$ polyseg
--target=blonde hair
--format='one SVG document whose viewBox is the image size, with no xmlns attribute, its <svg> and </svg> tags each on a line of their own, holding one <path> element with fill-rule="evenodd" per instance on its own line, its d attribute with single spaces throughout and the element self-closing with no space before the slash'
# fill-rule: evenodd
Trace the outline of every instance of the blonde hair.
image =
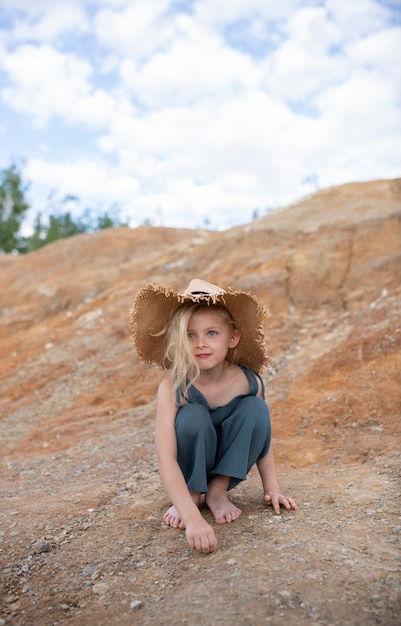
<svg viewBox="0 0 401 626">
<path fill-rule="evenodd" d="M 173 379 L 173 392 L 176 396 L 178 390 L 179 392 L 180 401 L 186 397 L 189 387 L 196 381 L 200 374 L 200 368 L 192 352 L 188 338 L 188 326 L 192 315 L 196 312 L 210 310 L 219 314 L 233 331 L 238 330 L 237 325 L 231 314 L 224 306 L 217 304 L 213 304 L 190 302 L 186 302 L 177 308 L 173 313 L 166 327 L 160 334 L 166 334 L 166 346 L 164 360 L 171 363 L 170 369 Z M 236 349 L 229 349 L 226 359 L 234 363 L 236 362 Z"/>
</svg>

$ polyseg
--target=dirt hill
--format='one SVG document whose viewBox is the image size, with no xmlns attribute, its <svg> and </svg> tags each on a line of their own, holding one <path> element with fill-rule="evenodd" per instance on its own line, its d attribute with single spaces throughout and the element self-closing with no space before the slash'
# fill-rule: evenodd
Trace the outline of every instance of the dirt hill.
<svg viewBox="0 0 401 626">
<path fill-rule="evenodd" d="M 275 625 L 399 625 L 401 610 L 401 516 L 400 505 L 401 327 L 401 183 L 400 179 L 350 184 L 318 192 L 300 202 L 224 232 L 197 231 L 147 227 L 104 231 L 60 241 L 27 256 L 0 256 L 0 429 L 2 462 L 0 626 L 50 625 L 109 626 L 128 624 Z M 275 516 L 263 503 L 261 487 L 255 472 L 233 492 L 233 499 L 244 510 L 240 520 L 215 528 L 220 547 L 211 556 L 190 552 L 182 532 L 166 527 L 160 518 L 169 503 L 158 478 L 153 439 L 154 399 L 161 372 L 138 361 L 129 335 L 128 312 L 136 290 L 147 282 L 167 284 L 182 290 L 193 276 L 255 292 L 270 310 L 265 329 L 272 364 L 265 377 L 274 430 L 274 447 L 282 490 L 297 499 L 298 511 Z"/>
</svg>

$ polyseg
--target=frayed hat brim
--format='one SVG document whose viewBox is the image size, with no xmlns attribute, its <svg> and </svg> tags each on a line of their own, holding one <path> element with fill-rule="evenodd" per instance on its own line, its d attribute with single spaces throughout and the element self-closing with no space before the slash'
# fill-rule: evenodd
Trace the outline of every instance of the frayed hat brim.
<svg viewBox="0 0 401 626">
<path fill-rule="evenodd" d="M 203 303 L 210 305 L 218 304 L 224 306 L 231 314 L 241 332 L 241 338 L 236 350 L 236 361 L 240 364 L 259 372 L 270 362 L 266 350 L 263 328 L 263 321 L 268 313 L 259 299 L 253 294 L 239 290 L 234 290 L 229 287 L 224 289 L 200 279 L 193 279 L 183 293 L 179 293 L 169 286 L 148 284 L 137 292 L 130 313 L 130 320 L 133 338 L 138 355 L 144 362 L 168 369 L 169 363 L 165 361 L 166 335 L 161 333 L 166 327 L 174 311 L 182 304 L 186 302 Z"/>
</svg>

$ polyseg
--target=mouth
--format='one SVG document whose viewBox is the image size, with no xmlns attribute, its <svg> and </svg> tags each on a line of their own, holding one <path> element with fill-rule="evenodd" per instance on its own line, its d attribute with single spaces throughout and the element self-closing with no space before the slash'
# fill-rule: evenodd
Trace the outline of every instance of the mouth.
<svg viewBox="0 0 401 626">
<path fill-rule="evenodd" d="M 211 355 L 209 354 L 200 354 L 196 355 L 196 358 L 200 359 L 204 359 L 209 357 Z"/>
</svg>

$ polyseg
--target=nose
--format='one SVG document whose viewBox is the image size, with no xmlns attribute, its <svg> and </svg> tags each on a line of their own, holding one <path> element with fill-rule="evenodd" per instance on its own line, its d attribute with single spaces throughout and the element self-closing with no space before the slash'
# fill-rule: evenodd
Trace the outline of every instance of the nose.
<svg viewBox="0 0 401 626">
<path fill-rule="evenodd" d="M 203 336 L 198 336 L 197 341 L 197 348 L 204 347 L 206 344 L 205 340 Z"/>
</svg>

